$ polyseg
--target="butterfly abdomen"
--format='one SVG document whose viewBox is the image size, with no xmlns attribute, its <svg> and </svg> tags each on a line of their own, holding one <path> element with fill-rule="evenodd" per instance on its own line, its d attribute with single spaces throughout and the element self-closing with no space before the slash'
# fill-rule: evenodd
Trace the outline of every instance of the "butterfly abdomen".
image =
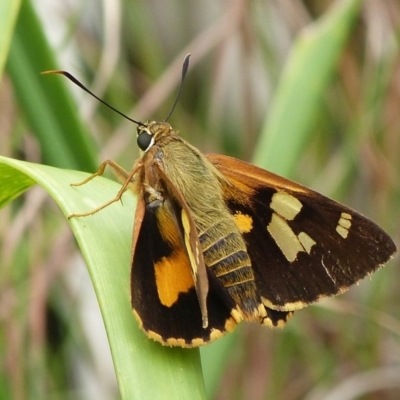
<svg viewBox="0 0 400 400">
<path fill-rule="evenodd" d="M 199 237 L 203 253 L 204 260 L 206 265 L 225 288 L 229 294 L 240 307 L 244 319 L 258 321 L 264 316 L 265 312 L 263 308 L 259 309 L 260 302 L 250 258 L 247 252 L 245 243 L 233 220 L 228 215 L 222 217 L 204 230 L 199 233 Z"/>
</svg>

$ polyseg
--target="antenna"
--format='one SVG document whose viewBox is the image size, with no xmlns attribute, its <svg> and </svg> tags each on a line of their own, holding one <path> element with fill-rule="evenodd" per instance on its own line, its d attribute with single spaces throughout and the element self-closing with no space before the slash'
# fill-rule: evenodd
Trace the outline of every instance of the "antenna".
<svg viewBox="0 0 400 400">
<path fill-rule="evenodd" d="M 172 114 L 177 104 L 180 97 L 183 85 L 186 75 L 189 65 L 189 60 L 191 55 L 190 53 L 185 56 L 185 58 L 182 67 L 182 72 L 181 79 L 177 95 L 173 105 L 169 113 L 165 119 L 164 121 L 167 122 L 170 117 Z"/>
<path fill-rule="evenodd" d="M 76 78 L 71 74 L 68 72 L 60 70 L 49 70 L 51 71 L 45 71 L 40 73 L 43 74 L 58 74 L 62 75 L 66 77 L 75 84 L 95 98 L 100 102 L 130 121 L 138 125 L 144 126 L 145 124 L 139 121 L 137 121 L 129 117 L 100 98 L 93 93 Z"/>
<path fill-rule="evenodd" d="M 118 110 L 97 96 L 84 85 L 80 81 L 67 71 L 59 70 L 50 70 L 48 71 L 41 72 L 41 74 L 58 74 L 63 75 L 83 90 L 88 93 L 100 102 L 128 120 L 136 124 L 141 126 L 145 126 L 145 124 L 139 121 L 134 120 Z M 185 57 L 182 67 L 182 74 L 177 96 L 171 109 L 164 121 L 168 121 L 174 110 L 176 106 L 180 96 L 182 89 L 185 77 L 189 66 L 189 59 L 191 55 L 189 52 Z"/>
</svg>

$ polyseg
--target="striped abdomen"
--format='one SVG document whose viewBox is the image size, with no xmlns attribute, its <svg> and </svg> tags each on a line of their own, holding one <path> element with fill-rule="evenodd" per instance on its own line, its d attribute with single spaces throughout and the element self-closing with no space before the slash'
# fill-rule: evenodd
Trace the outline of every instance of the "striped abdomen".
<svg viewBox="0 0 400 400">
<path fill-rule="evenodd" d="M 233 220 L 229 218 L 222 218 L 209 227 L 198 233 L 203 252 L 204 260 L 206 265 L 219 280 L 227 290 L 230 295 L 240 307 L 243 313 L 244 319 L 259 319 L 259 311 L 258 309 L 260 302 L 256 287 L 250 258 L 247 252 L 245 243 Z"/>
</svg>

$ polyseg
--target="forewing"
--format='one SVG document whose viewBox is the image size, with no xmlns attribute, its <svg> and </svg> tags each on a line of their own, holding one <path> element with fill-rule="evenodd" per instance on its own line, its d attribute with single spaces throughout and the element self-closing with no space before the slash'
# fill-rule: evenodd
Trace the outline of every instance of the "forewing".
<svg viewBox="0 0 400 400">
<path fill-rule="evenodd" d="M 207 157 L 229 182 L 224 188 L 226 203 L 245 239 L 255 273 L 258 286 L 265 305 L 273 309 L 284 311 L 297 310 L 322 297 L 334 295 L 345 291 L 348 287 L 376 270 L 390 259 L 396 250 L 394 243 L 388 235 L 375 224 L 358 213 L 305 187 L 237 159 L 219 155 L 207 155 Z"/>
</svg>

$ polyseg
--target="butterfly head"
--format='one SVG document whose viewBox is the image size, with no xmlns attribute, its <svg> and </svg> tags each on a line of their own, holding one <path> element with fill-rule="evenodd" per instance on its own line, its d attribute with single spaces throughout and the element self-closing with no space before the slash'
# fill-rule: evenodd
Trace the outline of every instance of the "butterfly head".
<svg viewBox="0 0 400 400">
<path fill-rule="evenodd" d="M 172 127 L 166 122 L 161 122 L 153 121 L 138 125 L 137 130 L 137 142 L 138 146 L 142 151 L 146 152 L 157 142 L 163 137 L 169 135 L 173 132 Z"/>
</svg>

